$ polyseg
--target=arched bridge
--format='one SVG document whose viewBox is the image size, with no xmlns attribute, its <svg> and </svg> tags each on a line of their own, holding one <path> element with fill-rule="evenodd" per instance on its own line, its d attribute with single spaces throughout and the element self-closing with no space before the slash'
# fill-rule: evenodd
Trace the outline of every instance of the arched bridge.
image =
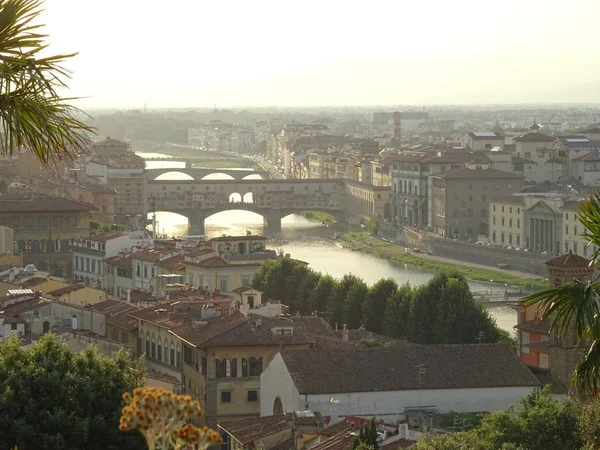
<svg viewBox="0 0 600 450">
<path fill-rule="evenodd" d="M 198 182 L 208 175 L 217 174 L 223 174 L 231 176 L 236 180 L 241 180 L 250 175 L 259 175 L 263 178 L 269 178 L 269 172 L 262 170 L 240 169 L 219 169 L 195 167 L 188 167 L 184 168 L 169 168 L 147 169 L 145 171 L 145 176 L 148 181 L 154 180 L 161 175 L 172 172 L 182 173 L 188 175 Z"/>
<path fill-rule="evenodd" d="M 383 214 L 384 206 L 389 196 L 389 189 L 375 187 L 341 179 L 266 180 L 151 180 L 147 182 L 146 191 L 147 210 L 174 212 L 188 217 L 191 234 L 204 234 L 204 222 L 206 218 L 216 213 L 228 210 L 242 209 L 257 213 L 264 216 L 268 231 L 277 232 L 281 230 L 281 219 L 287 215 L 309 210 L 327 212 L 341 219 L 349 217 L 376 217 Z"/>
</svg>

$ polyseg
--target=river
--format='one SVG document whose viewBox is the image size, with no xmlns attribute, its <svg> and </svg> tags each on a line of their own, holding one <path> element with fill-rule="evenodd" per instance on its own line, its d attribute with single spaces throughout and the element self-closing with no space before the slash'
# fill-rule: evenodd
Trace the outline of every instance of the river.
<svg viewBox="0 0 600 450">
<path fill-rule="evenodd" d="M 389 261 L 336 246 L 332 239 L 332 233 L 322 225 L 298 215 L 292 215 L 283 219 L 281 238 L 284 244 L 275 246 L 295 258 L 308 262 L 314 270 L 330 274 L 335 277 L 340 277 L 347 273 L 354 273 L 370 284 L 381 278 L 391 277 L 401 284 L 408 282 L 414 285 L 423 284 L 433 277 L 434 273 L 409 266 L 396 264 Z M 247 211 L 233 210 L 218 213 L 206 219 L 205 230 L 207 237 L 217 237 L 223 234 L 232 235 L 244 235 L 248 229 L 254 234 L 263 234 L 263 219 L 260 215 Z M 158 232 L 167 235 L 181 235 L 187 233 L 187 218 L 177 214 L 157 211 Z M 516 323 L 516 313 L 511 307 L 489 307 L 490 313 L 500 327 L 514 334 L 513 327 Z M 162 161 L 149 161 L 146 168 L 173 168 L 174 172 L 165 173 L 158 179 L 184 180 L 192 178 L 175 170 L 185 167 L 185 163 Z M 481 290 L 498 289 L 504 291 L 506 286 L 472 281 L 468 283 L 472 290 Z M 233 179 L 227 175 L 221 174 L 215 168 L 215 174 L 205 177 L 205 179 Z M 143 158 L 158 157 L 168 157 L 168 155 L 137 152 Z M 256 178 L 262 178 L 257 173 Z"/>
</svg>

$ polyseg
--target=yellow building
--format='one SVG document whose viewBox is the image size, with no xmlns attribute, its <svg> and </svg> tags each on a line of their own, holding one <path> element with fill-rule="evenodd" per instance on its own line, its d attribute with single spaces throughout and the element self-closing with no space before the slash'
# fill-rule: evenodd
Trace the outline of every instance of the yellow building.
<svg viewBox="0 0 600 450">
<path fill-rule="evenodd" d="M 191 287 L 200 288 L 205 288 L 209 291 L 217 290 L 224 294 L 240 287 L 250 285 L 253 275 L 260 266 L 264 258 L 249 260 L 247 258 L 239 259 L 232 257 L 228 261 L 219 256 L 215 250 L 207 248 L 200 248 L 185 255 L 184 260 L 186 276 L 186 280 Z"/>
<path fill-rule="evenodd" d="M 0 295 L 6 295 L 9 290 L 22 289 L 30 289 L 35 292 L 41 292 L 46 295 L 49 292 L 69 286 L 68 284 L 58 280 L 50 278 L 45 278 L 33 276 L 34 277 L 28 276 L 28 277 L 16 279 L 10 282 L 0 282 Z"/>
<path fill-rule="evenodd" d="M 490 201 L 489 218 L 490 229 L 489 230 L 489 240 L 491 244 L 497 244 L 505 246 L 511 246 L 515 248 L 520 248 L 524 247 L 524 237 L 523 235 L 525 202 L 524 197 L 510 195 L 495 198 Z"/>
<path fill-rule="evenodd" d="M 573 200 L 565 202 L 561 209 L 563 224 L 562 250 L 566 253 L 570 251 L 574 254 L 588 258 L 591 258 L 596 248 L 595 246 L 590 246 L 584 235 L 587 230 L 579 221 L 577 216 L 580 211 L 580 206 L 582 202 Z"/>
<path fill-rule="evenodd" d="M 315 344 L 314 338 L 288 318 L 250 318 L 237 311 L 229 315 L 208 320 L 206 325 L 177 327 L 171 332 L 183 343 L 183 375 L 184 391 L 200 401 L 205 412 L 208 425 L 213 426 L 222 421 L 245 417 L 260 416 L 260 375 L 282 345 L 292 349 L 307 349 Z M 315 323 L 321 324 L 320 318 L 315 318 Z"/>
<path fill-rule="evenodd" d="M 45 292 L 52 300 L 61 301 L 67 303 L 83 306 L 96 304 L 105 300 L 106 294 L 103 290 L 92 288 L 79 284 L 71 284 L 51 291 Z"/>
<path fill-rule="evenodd" d="M 62 197 L 57 197 L 34 194 L 24 195 L 16 194 L 0 198 L 0 225 L 14 229 L 15 251 L 22 252 L 24 264 L 34 264 L 39 270 L 48 271 L 55 275 L 70 277 L 71 269 L 71 255 L 69 250 L 70 240 L 89 235 L 89 223 L 92 213 L 97 208 L 93 205 Z"/>
</svg>

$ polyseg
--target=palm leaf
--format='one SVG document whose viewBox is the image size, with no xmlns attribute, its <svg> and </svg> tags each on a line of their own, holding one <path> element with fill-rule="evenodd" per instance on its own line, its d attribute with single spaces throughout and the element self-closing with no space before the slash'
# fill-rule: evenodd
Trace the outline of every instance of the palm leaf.
<svg viewBox="0 0 600 450">
<path fill-rule="evenodd" d="M 592 195 L 584 202 L 580 205 L 580 211 L 577 216 L 578 219 L 585 228 L 584 237 L 588 240 L 589 244 L 596 246 L 596 249 L 592 257 L 594 265 L 598 259 L 600 251 L 600 197 L 597 193 Z"/>
<path fill-rule="evenodd" d="M 572 379 L 572 386 L 575 385 L 579 394 L 584 397 L 586 393 L 598 393 L 600 389 L 600 344 L 598 340 L 596 340 L 583 355 L 578 362 Z"/>
<path fill-rule="evenodd" d="M 47 36 L 37 32 L 42 27 L 33 23 L 40 15 L 42 0 L 0 0 L 0 119 L 3 133 L 2 152 L 11 154 L 14 148 L 24 145 L 34 152 L 41 161 L 45 163 L 78 153 L 89 146 L 87 133 L 94 130 L 78 118 L 84 114 L 80 110 L 68 104 L 77 98 L 62 98 L 57 92 L 57 88 L 67 88 L 64 79 L 69 78 L 70 74 L 62 65 L 76 54 L 72 54 L 41 57 L 39 53 L 47 48 L 43 41 Z"/>
</svg>

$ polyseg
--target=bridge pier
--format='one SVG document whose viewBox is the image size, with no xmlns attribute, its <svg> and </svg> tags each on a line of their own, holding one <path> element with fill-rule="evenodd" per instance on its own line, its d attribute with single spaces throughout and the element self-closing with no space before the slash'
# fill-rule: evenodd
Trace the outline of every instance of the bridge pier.
<svg viewBox="0 0 600 450">
<path fill-rule="evenodd" d="M 276 234 L 281 232 L 281 225 L 282 213 L 275 211 L 271 211 L 264 215 L 264 219 L 263 221 L 266 234 Z"/>
<path fill-rule="evenodd" d="M 192 210 L 192 212 L 188 218 L 188 235 L 192 236 L 201 235 L 205 235 L 205 217 L 201 210 Z"/>
<path fill-rule="evenodd" d="M 186 169 L 191 169 L 193 167 L 193 163 L 190 161 L 186 161 L 185 166 Z"/>
</svg>

